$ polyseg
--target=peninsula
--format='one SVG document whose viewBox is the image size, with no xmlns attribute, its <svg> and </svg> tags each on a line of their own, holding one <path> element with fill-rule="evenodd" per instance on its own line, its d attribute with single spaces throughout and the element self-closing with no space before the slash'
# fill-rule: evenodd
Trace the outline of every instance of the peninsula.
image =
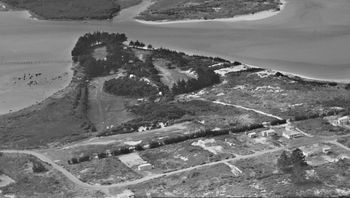
<svg viewBox="0 0 350 198">
<path fill-rule="evenodd" d="M 140 20 L 146 21 L 169 22 L 173 21 L 194 20 L 203 20 L 222 19 L 226 19 L 244 15 L 249 15 L 258 13 L 264 11 L 268 11 L 275 12 L 280 10 L 283 3 L 279 0 L 265 0 L 261 1 L 247 0 L 211 0 L 207 1 L 201 0 L 181 0 L 177 1 L 165 0 L 157 0 L 152 4 L 144 11 L 139 14 L 136 18 Z"/>
<path fill-rule="evenodd" d="M 39 192 L 42 197 L 52 197 L 59 194 L 65 197 L 90 197 L 135 196 L 142 197 L 150 195 L 159 197 L 172 196 L 263 196 L 272 197 L 283 195 L 290 197 L 301 196 L 329 196 L 349 196 L 350 123 L 349 112 L 350 85 L 333 82 L 309 80 L 275 71 L 250 67 L 237 61 L 233 62 L 217 57 L 191 55 L 163 48 L 157 48 L 139 41 L 130 41 L 124 33 L 93 32 L 80 37 L 71 53 L 74 64 L 74 78 L 69 86 L 41 103 L 15 113 L 0 116 L 0 181 L 0 194 L 8 196 L 30 197 Z"/>
</svg>

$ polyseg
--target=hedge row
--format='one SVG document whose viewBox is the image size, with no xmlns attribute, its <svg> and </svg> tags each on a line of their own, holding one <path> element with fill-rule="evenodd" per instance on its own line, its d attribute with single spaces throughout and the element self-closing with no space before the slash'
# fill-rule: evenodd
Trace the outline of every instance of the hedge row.
<svg viewBox="0 0 350 198">
<path fill-rule="evenodd" d="M 216 131 L 211 130 L 207 129 L 203 130 L 193 133 L 180 135 L 166 138 L 161 140 L 151 141 L 149 144 L 137 145 L 135 147 L 129 146 L 122 146 L 115 150 L 110 152 L 104 152 L 97 154 L 98 159 L 106 158 L 110 155 L 115 156 L 126 154 L 136 151 L 141 151 L 150 148 L 156 148 L 165 145 L 177 143 L 185 141 L 190 139 L 194 139 L 202 137 L 207 137 L 225 135 L 232 133 L 238 133 L 252 130 L 265 127 L 261 124 L 253 124 L 251 125 L 233 128 L 229 128 Z M 90 161 L 96 157 L 94 156 L 83 156 L 81 157 L 73 158 L 68 160 L 68 164 L 77 164 L 83 162 Z"/>
</svg>

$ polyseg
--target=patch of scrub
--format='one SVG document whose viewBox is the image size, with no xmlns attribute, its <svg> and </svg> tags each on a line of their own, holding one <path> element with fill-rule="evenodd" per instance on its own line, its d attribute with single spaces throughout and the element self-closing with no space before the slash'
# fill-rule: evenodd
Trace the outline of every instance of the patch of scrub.
<svg viewBox="0 0 350 198">
<path fill-rule="evenodd" d="M 184 161 L 188 161 L 188 158 L 180 155 L 175 155 L 174 158 L 176 158 L 180 159 Z"/>
<path fill-rule="evenodd" d="M 144 164 L 147 164 L 148 162 L 144 160 L 140 157 L 138 153 L 132 153 L 128 154 L 119 156 L 119 160 L 121 161 L 127 166 L 131 168 Z"/>
<path fill-rule="evenodd" d="M 193 146 L 198 146 L 214 154 L 223 153 L 223 147 L 221 146 L 213 146 L 212 144 L 216 143 L 214 139 L 207 139 L 205 140 L 198 140 L 197 142 L 193 142 L 192 145 Z"/>
<path fill-rule="evenodd" d="M 270 76 L 274 76 L 277 72 L 270 70 L 264 70 L 262 71 L 254 73 L 256 74 L 261 78 L 265 78 Z"/>
<path fill-rule="evenodd" d="M 236 66 L 224 68 L 216 70 L 214 72 L 222 76 L 224 76 L 229 73 L 233 72 L 237 72 L 246 70 L 250 68 L 251 67 L 249 67 L 246 65 L 238 65 L 240 66 Z"/>
</svg>

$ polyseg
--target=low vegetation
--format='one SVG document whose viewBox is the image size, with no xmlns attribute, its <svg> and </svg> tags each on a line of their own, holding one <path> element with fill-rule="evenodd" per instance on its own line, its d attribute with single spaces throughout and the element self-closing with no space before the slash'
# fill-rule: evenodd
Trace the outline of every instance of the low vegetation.
<svg viewBox="0 0 350 198">
<path fill-rule="evenodd" d="M 194 19 L 205 19 L 228 18 L 233 17 L 238 15 L 253 14 L 257 12 L 268 10 L 279 10 L 280 1 L 272 0 L 263 0 L 259 1 L 249 0 L 208 0 L 179 0 L 175 1 L 169 0 L 158 0 L 153 4 L 145 11 L 141 13 L 137 18 L 149 21 L 173 20 Z"/>
<path fill-rule="evenodd" d="M 35 15 L 45 19 L 62 20 L 76 20 L 99 19 L 110 19 L 117 14 L 123 8 L 129 7 L 136 4 L 141 2 L 138 0 L 130 0 L 127 3 L 126 0 L 58 0 L 60 1 L 52 0 L 1 0 L 5 3 L 14 8 L 20 9 L 24 9 L 28 10 Z"/>
<path fill-rule="evenodd" d="M 52 96 L 39 104 L 11 114 L 0 116 L 0 148 L 36 148 L 49 145 L 49 143 L 56 142 L 66 143 L 86 137 L 88 133 L 95 131 L 95 128 L 87 117 L 87 99 L 87 91 L 84 78 L 79 80 L 75 78 L 68 87 Z"/>
<path fill-rule="evenodd" d="M 53 197 L 57 197 L 58 195 L 61 197 L 92 197 L 96 195 L 96 193 L 81 190 L 76 188 L 74 184 L 67 180 L 65 176 L 53 169 L 48 165 L 40 161 L 34 157 L 23 155 L 11 154 L 4 154 L 0 159 L 0 170 L 2 170 L 4 174 L 12 178 L 15 182 L 7 186 L 0 188 L 1 191 L 0 196 L 5 195 L 4 197 L 36 197 L 40 198 Z M 38 166 L 42 167 L 37 171 Z"/>
</svg>

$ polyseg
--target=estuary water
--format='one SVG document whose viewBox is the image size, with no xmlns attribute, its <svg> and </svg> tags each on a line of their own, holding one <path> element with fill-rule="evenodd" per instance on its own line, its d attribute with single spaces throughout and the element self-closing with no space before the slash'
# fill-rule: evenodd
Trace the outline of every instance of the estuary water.
<svg viewBox="0 0 350 198">
<path fill-rule="evenodd" d="M 155 25 L 144 24 L 133 20 L 133 16 L 150 4 L 150 0 L 146 0 L 141 4 L 123 11 L 114 20 L 104 21 L 51 21 L 31 19 L 27 11 L 20 11 L 0 12 L 0 114 L 18 110 L 36 103 L 42 100 L 68 84 L 72 75 L 70 70 L 71 62 L 70 52 L 79 36 L 87 32 L 98 31 L 123 32 L 131 39 L 137 39 L 151 44 L 156 47 L 160 46 L 195 54 L 218 56 L 232 60 L 237 60 L 249 64 L 292 73 L 312 78 L 342 81 L 350 81 L 350 0 L 288 0 L 284 9 L 279 13 L 269 18 L 253 21 L 224 22 L 216 21 L 209 21 Z"/>
</svg>

